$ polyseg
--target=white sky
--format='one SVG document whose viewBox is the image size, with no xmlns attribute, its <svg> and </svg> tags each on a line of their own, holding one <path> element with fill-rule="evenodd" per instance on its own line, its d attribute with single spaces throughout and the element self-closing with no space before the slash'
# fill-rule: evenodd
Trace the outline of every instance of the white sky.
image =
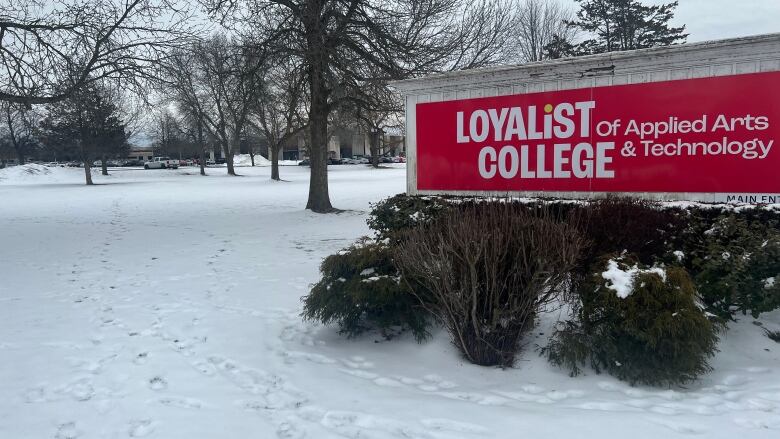
<svg viewBox="0 0 780 439">
<path fill-rule="evenodd" d="M 780 0 L 679 0 L 679 5 L 673 22 L 674 26 L 686 25 L 686 30 L 689 35 L 688 42 L 692 42 L 780 32 Z M 657 4 L 668 3 L 672 0 L 641 0 L 645 4 Z M 568 0 L 572 5 L 573 10 L 578 10 L 578 4 L 573 0 Z"/>
</svg>

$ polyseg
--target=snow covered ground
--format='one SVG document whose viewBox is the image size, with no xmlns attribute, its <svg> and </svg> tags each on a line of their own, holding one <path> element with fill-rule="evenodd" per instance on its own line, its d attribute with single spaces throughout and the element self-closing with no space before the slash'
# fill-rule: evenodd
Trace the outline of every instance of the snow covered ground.
<svg viewBox="0 0 780 439">
<path fill-rule="evenodd" d="M 223 169 L 210 169 L 210 177 L 198 177 L 196 167 L 173 170 L 114 170 L 110 177 L 95 176 L 97 187 L 83 187 L 83 169 L 16 167 L 0 171 L 0 438 L 304 438 L 667 438 L 694 435 L 711 438 L 780 438 L 780 345 L 763 336 L 761 329 L 746 317 L 725 335 L 713 364 L 715 372 L 687 388 L 661 389 L 629 386 L 603 374 L 572 378 L 539 358 L 534 345 L 544 343 L 555 315 L 548 315 L 512 370 L 477 367 L 462 361 L 442 331 L 420 346 L 409 337 L 388 342 L 371 335 L 352 341 L 338 337 L 334 328 L 300 322 L 301 298 L 317 279 L 320 260 L 368 232 L 365 221 L 368 204 L 404 190 L 404 168 L 394 164 L 392 169 L 373 170 L 363 166 L 331 166 L 331 195 L 334 205 L 347 211 L 337 215 L 317 215 L 304 210 L 308 184 L 306 167 L 282 167 L 283 182 L 269 181 L 270 168 L 239 168 L 242 177 L 226 177 Z M 763 325 L 780 330 L 780 312 L 762 318 Z"/>
</svg>

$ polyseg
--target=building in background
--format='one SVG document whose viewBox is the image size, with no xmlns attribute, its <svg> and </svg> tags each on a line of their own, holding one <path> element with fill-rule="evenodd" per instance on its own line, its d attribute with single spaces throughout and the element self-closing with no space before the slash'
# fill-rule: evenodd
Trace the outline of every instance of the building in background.
<svg viewBox="0 0 780 439">
<path fill-rule="evenodd" d="M 358 156 L 371 157 L 370 138 L 371 134 L 361 128 L 336 128 L 334 134 L 329 137 L 328 148 L 328 158 L 333 159 L 350 158 Z M 405 155 L 405 137 L 401 128 L 397 127 L 389 127 L 385 129 L 380 141 L 380 155 L 387 155 L 392 156 Z M 307 148 L 307 133 L 301 133 L 284 146 L 281 159 L 288 160 L 300 160 L 308 157 Z"/>
</svg>

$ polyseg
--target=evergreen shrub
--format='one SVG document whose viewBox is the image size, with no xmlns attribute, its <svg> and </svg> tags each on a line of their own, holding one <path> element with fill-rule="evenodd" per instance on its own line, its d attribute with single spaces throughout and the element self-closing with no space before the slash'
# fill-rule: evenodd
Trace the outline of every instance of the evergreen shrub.
<svg viewBox="0 0 780 439">
<path fill-rule="evenodd" d="M 367 223 L 370 228 L 375 231 L 379 240 L 389 239 L 395 241 L 402 238 L 404 232 L 418 226 L 423 226 L 429 223 L 453 206 L 446 198 L 438 197 L 411 196 L 404 194 L 398 194 L 372 205 Z"/>
<path fill-rule="evenodd" d="M 725 213 L 716 218 L 714 222 L 694 222 L 683 243 L 680 257 L 692 274 L 700 295 L 710 311 L 723 318 L 732 318 L 737 313 L 750 313 L 753 317 L 780 308 L 780 279 L 780 233 L 770 222 L 735 213 Z"/>
<path fill-rule="evenodd" d="M 580 302 L 574 319 L 560 324 L 552 336 L 549 345 L 541 351 L 552 364 L 568 369 L 573 377 L 578 375 L 587 363 L 598 373 L 604 371 L 633 385 L 637 383 L 662 386 L 688 383 L 711 370 L 708 360 L 717 352 L 718 325 L 710 321 L 697 302 L 695 287 L 688 273 L 681 267 L 653 267 L 642 264 L 634 257 L 613 255 L 604 257 L 595 263 L 580 288 Z"/>
<path fill-rule="evenodd" d="M 304 306 L 302 314 L 305 320 L 317 321 L 327 324 L 336 323 L 340 328 L 340 333 L 353 337 L 361 334 L 368 330 L 379 330 L 385 337 L 390 338 L 400 330 L 411 330 L 418 342 L 424 340 L 428 336 L 429 315 L 407 282 L 403 281 L 393 263 L 393 253 L 390 245 L 365 238 L 354 245 L 326 258 L 320 266 L 322 277 L 312 288 L 309 294 L 303 298 Z"/>
</svg>

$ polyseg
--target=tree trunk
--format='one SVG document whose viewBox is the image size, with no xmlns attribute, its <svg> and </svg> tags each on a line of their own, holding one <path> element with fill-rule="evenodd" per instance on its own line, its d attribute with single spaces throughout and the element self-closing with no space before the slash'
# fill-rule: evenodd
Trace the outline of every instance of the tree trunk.
<svg viewBox="0 0 780 439">
<path fill-rule="evenodd" d="M 328 213 L 334 211 L 329 198 L 327 168 L 327 110 L 325 105 L 323 96 L 316 96 L 312 92 L 312 100 L 310 116 L 310 123 L 311 145 L 309 146 L 310 172 L 310 181 L 309 194 L 306 208 L 318 213 Z"/>
<path fill-rule="evenodd" d="M 88 158 L 84 158 L 84 166 L 86 182 L 86 185 L 92 185 L 94 184 L 92 180 L 91 171 L 91 165 Z"/>
<path fill-rule="evenodd" d="M 206 175 L 205 170 L 205 145 L 203 139 L 203 128 L 202 121 L 199 120 L 197 124 L 197 132 L 198 138 L 197 138 L 199 150 L 199 157 L 200 175 L 204 176 Z"/>
<path fill-rule="evenodd" d="M 370 134 L 370 143 L 371 159 L 371 163 L 374 168 L 379 168 L 379 133 L 378 129 L 375 133 L 373 130 Z"/>
<path fill-rule="evenodd" d="M 271 179 L 273 180 L 280 181 L 279 168 L 279 152 L 281 151 L 281 147 L 274 144 L 269 145 L 269 153 L 271 156 L 272 170 Z"/>
<path fill-rule="evenodd" d="M 84 146 L 83 141 L 79 140 L 78 142 L 81 152 L 82 159 L 84 166 L 86 182 L 87 185 L 93 185 L 91 173 L 91 167 L 90 158 L 86 148 Z"/>
<path fill-rule="evenodd" d="M 327 167 L 328 140 L 327 131 L 327 125 L 329 109 L 327 102 L 327 90 L 324 75 L 324 66 L 315 62 L 310 68 L 310 123 L 309 127 L 311 142 L 309 146 L 310 172 L 310 182 L 308 199 L 306 208 L 318 213 L 329 213 L 335 210 L 332 205 L 329 198 Z"/>
<path fill-rule="evenodd" d="M 230 141 L 228 141 L 223 144 L 223 151 L 227 167 L 227 171 L 228 175 L 235 176 L 235 172 L 233 162 L 233 156 Z"/>
<path fill-rule="evenodd" d="M 255 165 L 254 154 L 252 149 L 250 149 L 250 153 L 249 151 L 251 162 L 251 166 L 254 167 Z"/>
<path fill-rule="evenodd" d="M 325 38 L 327 31 L 323 26 L 322 14 L 325 8 L 325 2 L 319 1 L 306 1 L 303 7 L 303 20 L 307 49 L 306 58 L 308 69 L 308 78 L 310 95 L 309 128 L 311 142 L 309 146 L 310 172 L 310 182 L 308 199 L 306 208 L 318 213 L 327 213 L 335 211 L 329 199 L 327 168 L 327 126 L 329 113 L 328 98 L 328 87 L 325 76 L 329 62 Z"/>
<path fill-rule="evenodd" d="M 104 154 L 101 159 L 101 174 L 105 176 L 107 176 L 109 175 L 107 169 L 107 158 Z"/>
</svg>

